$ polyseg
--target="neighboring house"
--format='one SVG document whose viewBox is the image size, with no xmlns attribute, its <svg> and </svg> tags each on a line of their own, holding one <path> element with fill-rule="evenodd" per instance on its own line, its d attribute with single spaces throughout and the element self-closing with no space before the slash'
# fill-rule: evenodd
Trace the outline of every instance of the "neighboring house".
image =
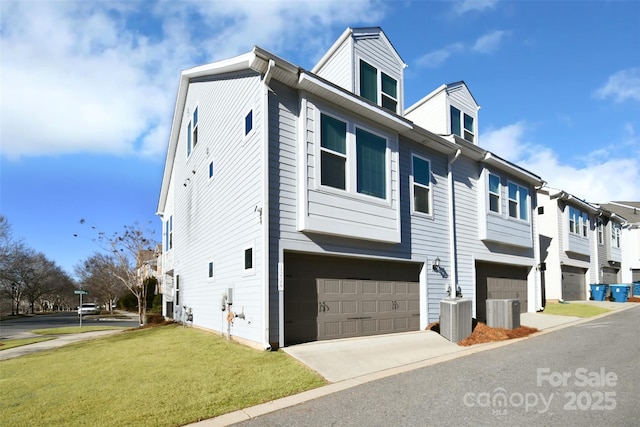
<svg viewBox="0 0 640 427">
<path fill-rule="evenodd" d="M 543 185 L 543 181 L 537 176 L 478 147 L 478 112 L 480 108 L 464 81 L 441 86 L 406 110 L 406 116 L 416 124 L 442 134 L 461 148 L 461 156 L 451 159 L 449 166 L 452 171 L 454 208 L 451 220 L 455 225 L 455 261 L 457 265 L 454 272 L 463 294 L 474 298 L 475 303 L 474 316 L 481 321 L 486 321 L 486 299 L 520 299 L 522 312 L 541 310 L 542 306 L 538 268 L 539 258 L 535 212 L 536 200 L 536 189 Z"/>
<path fill-rule="evenodd" d="M 609 241 L 613 248 L 619 247 L 621 252 L 620 261 L 620 269 L 617 283 L 628 283 L 640 281 L 640 202 L 629 202 L 619 201 L 600 204 L 600 207 L 609 211 L 612 215 L 620 219 L 620 224 L 610 229 L 610 237 L 605 236 L 605 240 Z"/>
<path fill-rule="evenodd" d="M 599 283 L 596 245 L 599 243 L 594 235 L 596 229 L 594 220 L 600 212 L 598 208 L 577 197 L 561 190 L 545 187 L 538 191 L 538 203 L 539 233 L 541 257 L 546 267 L 543 277 L 546 299 L 551 300 L 586 300 L 589 295 L 589 283 Z M 617 256 L 615 251 L 608 251 L 603 257 L 608 258 Z"/>
<path fill-rule="evenodd" d="M 234 338 L 265 348 L 318 340 L 417 330 L 439 318 L 439 301 L 447 296 L 447 287 L 459 285 L 464 295 L 475 298 L 483 308 L 489 283 L 502 283 L 490 291 L 514 296 L 526 287 L 525 308 L 532 312 L 542 305 L 536 281 L 535 186 L 543 184 L 538 177 L 497 157 L 462 138 L 440 136 L 404 116 L 403 71 L 406 66 L 380 28 L 347 29 L 310 73 L 258 47 L 244 55 L 184 71 L 181 75 L 157 213 L 163 218 L 163 276 L 164 315 L 184 320 L 184 311 L 192 312 L 194 326 L 230 333 Z M 237 317 L 230 324 L 223 309 L 229 300 Z"/>
</svg>

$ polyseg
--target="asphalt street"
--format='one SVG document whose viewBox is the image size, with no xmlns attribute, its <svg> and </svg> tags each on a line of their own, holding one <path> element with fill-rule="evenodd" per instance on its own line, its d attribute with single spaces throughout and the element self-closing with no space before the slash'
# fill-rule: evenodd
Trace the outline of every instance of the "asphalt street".
<svg viewBox="0 0 640 427">
<path fill-rule="evenodd" d="M 73 326 L 79 326 L 79 318 L 76 311 L 71 312 L 64 312 L 26 317 L 21 317 L 6 319 L 0 322 L 0 339 L 17 338 L 31 335 L 28 331 L 39 329 L 53 328 Z M 85 326 L 91 326 L 108 324 L 109 326 L 134 327 L 138 325 L 137 317 L 129 316 L 122 319 L 111 319 L 106 316 L 99 316 L 84 316 L 82 324 Z"/>
<path fill-rule="evenodd" d="M 596 426 L 637 426 L 640 415 L 640 306 L 605 317 L 487 351 L 368 383 L 249 420 L 238 425 L 251 426 L 461 426 L 476 425 L 565 426 L 583 425 Z"/>
</svg>

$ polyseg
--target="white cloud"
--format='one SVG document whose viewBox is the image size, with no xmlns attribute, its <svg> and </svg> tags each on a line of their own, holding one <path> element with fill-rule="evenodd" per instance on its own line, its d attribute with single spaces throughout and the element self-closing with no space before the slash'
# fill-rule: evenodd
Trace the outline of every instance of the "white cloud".
<svg viewBox="0 0 640 427">
<path fill-rule="evenodd" d="M 511 33 L 507 31 L 495 30 L 480 37 L 473 43 L 469 46 L 461 42 L 451 44 L 445 47 L 428 53 L 421 56 L 415 60 L 416 66 L 424 68 L 435 68 L 441 65 L 455 55 L 463 54 L 468 51 L 478 54 L 489 54 L 497 50 L 502 40 Z"/>
<path fill-rule="evenodd" d="M 453 55 L 463 51 L 465 46 L 461 43 L 457 43 L 448 46 L 442 49 L 437 50 L 426 54 L 418 58 L 415 62 L 418 67 L 430 68 L 434 68 L 439 66 L 447 60 Z"/>
<path fill-rule="evenodd" d="M 523 121 L 494 130 L 489 131 L 479 136 L 481 146 L 539 176 L 548 183 L 548 186 L 565 190 L 580 198 L 593 202 L 604 202 L 612 200 L 640 200 L 640 187 L 634 184 L 640 182 L 640 143 L 630 123 L 625 125 L 626 136 L 623 140 L 612 142 L 609 146 L 601 147 L 586 154 L 582 159 L 564 159 L 551 148 L 527 141 L 524 136 L 532 129 L 530 125 Z M 569 164 L 570 160 L 579 164 Z"/>
<path fill-rule="evenodd" d="M 614 102 L 623 102 L 627 100 L 631 100 L 640 101 L 640 68 L 633 68 L 619 71 L 610 76 L 605 84 L 595 92 L 595 96 L 601 99 L 605 99 L 610 97 L 614 98 Z"/>
<path fill-rule="evenodd" d="M 463 0 L 457 4 L 455 9 L 458 14 L 463 14 L 475 10 L 480 11 L 493 8 L 497 4 L 499 0 Z"/>
<path fill-rule="evenodd" d="M 490 33 L 486 34 L 478 38 L 471 49 L 477 53 L 486 54 L 494 52 L 499 46 L 504 37 L 508 35 L 510 32 L 497 30 Z"/>
<path fill-rule="evenodd" d="M 164 152 L 168 138 L 168 127 L 173 111 L 179 74 L 182 69 L 249 51 L 255 43 L 276 53 L 294 52 L 311 61 L 317 60 L 320 54 L 348 24 L 358 23 L 371 24 L 378 21 L 384 13 L 384 7 L 371 7 L 372 0 L 312 2 L 292 2 L 283 0 L 264 2 L 39 2 L 37 8 L 30 2 L 0 2 L 0 42 L 2 46 L 2 61 L 0 111 L 2 134 L 1 155 L 15 159 L 20 157 L 84 152 L 150 155 Z M 305 43 L 289 43 L 305 31 Z M 327 30 L 308 36 L 306 30 L 320 27 Z M 376 11 L 362 15 L 361 10 Z"/>
</svg>

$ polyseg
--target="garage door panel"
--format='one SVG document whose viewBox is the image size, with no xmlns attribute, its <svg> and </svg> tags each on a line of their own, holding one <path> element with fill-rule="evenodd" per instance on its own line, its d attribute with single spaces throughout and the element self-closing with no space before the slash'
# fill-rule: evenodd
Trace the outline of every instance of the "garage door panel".
<svg viewBox="0 0 640 427">
<path fill-rule="evenodd" d="M 481 262 L 476 262 L 476 318 L 480 321 L 486 321 L 486 299 L 518 299 L 520 302 L 520 308 L 521 312 L 526 312 L 528 304 L 528 267 L 523 266 Z"/>
<path fill-rule="evenodd" d="M 355 284 L 356 292 L 346 293 L 347 288 L 341 280 L 325 279 L 317 279 L 318 299 L 320 303 L 317 319 L 319 340 L 336 338 L 336 332 L 342 337 L 372 335 L 393 332 L 401 332 L 419 329 L 419 292 L 410 293 L 411 288 L 419 291 L 419 287 L 407 282 L 382 282 L 361 280 L 350 283 Z M 338 297 L 323 293 L 327 289 L 341 289 L 343 293 Z M 322 309 L 323 304 L 329 305 L 329 310 Z M 332 297 L 331 305 L 325 298 Z M 343 324 L 336 327 L 335 322 Z M 348 304 L 350 309 L 346 310 Z M 329 327 L 324 325 L 330 323 Z"/>
<path fill-rule="evenodd" d="M 586 300 L 586 269 L 572 266 L 562 266 L 561 270 L 562 272 L 562 298 L 565 300 Z"/>
</svg>

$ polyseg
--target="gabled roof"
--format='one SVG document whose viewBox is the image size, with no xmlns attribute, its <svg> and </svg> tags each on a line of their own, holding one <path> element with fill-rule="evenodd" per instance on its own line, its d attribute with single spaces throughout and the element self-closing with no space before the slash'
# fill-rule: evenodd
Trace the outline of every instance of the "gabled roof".
<svg viewBox="0 0 640 427">
<path fill-rule="evenodd" d="M 476 105 L 479 110 L 480 106 L 466 84 L 463 80 L 460 81 L 447 84 L 443 84 L 409 107 L 405 110 L 405 114 L 408 114 L 412 111 L 416 109 L 428 101 L 432 98 L 444 91 L 449 92 L 452 88 L 463 87 L 467 90 L 473 101 Z"/>
<path fill-rule="evenodd" d="M 640 202 L 628 202 L 619 201 L 615 202 L 611 202 L 599 204 L 604 208 L 624 218 L 628 222 L 634 224 L 640 224 Z"/>
<path fill-rule="evenodd" d="M 311 70 L 312 73 L 317 73 L 333 55 L 337 52 L 344 42 L 346 40 L 350 37 L 356 39 L 360 39 L 376 37 L 382 38 L 396 58 L 398 62 L 402 64 L 403 68 L 408 67 L 402 59 L 397 51 L 386 35 L 380 27 L 372 27 L 354 28 L 348 27 L 338 38 L 334 43 L 318 62 Z"/>
<path fill-rule="evenodd" d="M 552 200 L 555 199 L 562 200 L 569 203 L 579 207 L 591 213 L 598 213 L 598 208 L 582 199 L 579 198 L 563 190 L 553 188 L 549 187 L 546 187 L 541 190 L 547 193 Z"/>
</svg>

